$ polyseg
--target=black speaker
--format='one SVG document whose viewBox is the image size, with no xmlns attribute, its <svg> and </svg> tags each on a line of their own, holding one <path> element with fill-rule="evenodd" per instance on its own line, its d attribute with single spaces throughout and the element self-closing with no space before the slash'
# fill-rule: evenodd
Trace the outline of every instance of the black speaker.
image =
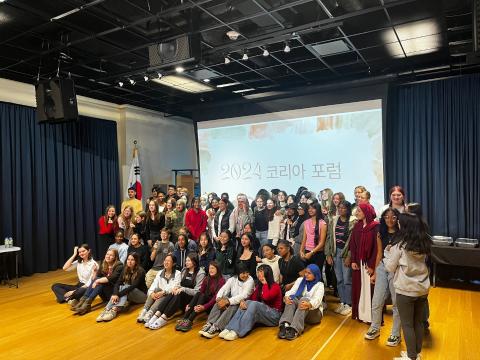
<svg viewBox="0 0 480 360">
<path fill-rule="evenodd" d="M 74 121 L 78 120 L 78 109 L 74 83 L 71 79 L 54 78 L 49 80 L 43 81 L 36 85 L 37 119 L 38 123 L 58 123 Z"/>
<path fill-rule="evenodd" d="M 190 36 L 186 35 L 173 40 L 149 46 L 149 62 L 151 67 L 156 67 L 164 65 L 174 64 L 198 60 L 200 56 L 200 37 L 197 35 Z"/>
</svg>

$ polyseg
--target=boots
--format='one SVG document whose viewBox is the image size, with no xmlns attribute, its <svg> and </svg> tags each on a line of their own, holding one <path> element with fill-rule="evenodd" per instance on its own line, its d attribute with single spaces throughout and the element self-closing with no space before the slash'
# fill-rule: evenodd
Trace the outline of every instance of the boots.
<svg viewBox="0 0 480 360">
<path fill-rule="evenodd" d="M 87 298 L 80 307 L 77 308 L 76 313 L 76 314 L 81 315 L 83 315 L 91 311 L 91 305 L 93 301 L 93 299 Z"/>
<path fill-rule="evenodd" d="M 82 306 L 82 305 L 86 300 L 87 298 L 84 296 L 83 296 L 79 299 L 81 300 L 76 301 L 76 303 L 72 304 L 71 307 L 71 311 L 77 312 L 78 308 Z"/>
</svg>

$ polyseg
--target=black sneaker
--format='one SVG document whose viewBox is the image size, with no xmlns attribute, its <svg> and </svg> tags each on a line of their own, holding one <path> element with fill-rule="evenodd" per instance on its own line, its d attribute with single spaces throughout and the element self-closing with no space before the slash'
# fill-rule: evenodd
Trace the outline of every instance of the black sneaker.
<svg viewBox="0 0 480 360">
<path fill-rule="evenodd" d="M 378 329 L 372 328 L 371 329 L 370 328 L 366 334 L 365 334 L 364 338 L 370 340 L 372 340 L 380 336 L 380 331 Z"/>
<path fill-rule="evenodd" d="M 290 327 L 289 326 L 286 330 L 286 337 L 284 337 L 288 340 L 293 340 L 297 338 L 298 337 L 298 333 L 294 328 Z"/>
<path fill-rule="evenodd" d="M 386 342 L 386 345 L 389 346 L 393 347 L 399 345 L 401 341 L 401 340 L 400 336 L 398 336 L 390 335 Z"/>
<path fill-rule="evenodd" d="M 277 335 L 279 339 L 285 339 L 286 337 L 286 332 L 287 328 L 284 323 L 282 323 L 279 328 L 279 330 L 278 335 Z"/>
</svg>

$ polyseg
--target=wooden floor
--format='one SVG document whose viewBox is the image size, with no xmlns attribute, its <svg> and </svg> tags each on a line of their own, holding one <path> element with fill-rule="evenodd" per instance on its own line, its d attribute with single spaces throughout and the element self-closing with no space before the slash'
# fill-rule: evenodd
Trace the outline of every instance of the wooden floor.
<svg viewBox="0 0 480 360">
<path fill-rule="evenodd" d="M 57 304 L 49 286 L 55 282 L 74 283 L 76 274 L 56 271 L 22 278 L 19 289 L 0 286 L 0 359 L 122 359 L 135 358 L 148 359 L 161 356 L 165 359 L 180 359 L 189 354 L 195 359 L 307 359 L 392 359 L 405 349 L 403 341 L 400 347 L 392 348 L 385 346 L 391 324 L 391 316 L 387 314 L 381 336 L 373 341 L 367 341 L 362 338 L 368 326 L 328 311 L 319 326 L 308 327 L 303 335 L 293 342 L 276 339 L 276 328 L 258 328 L 245 338 L 230 342 L 217 338 L 211 340 L 200 337 L 197 333 L 203 323 L 204 317 L 197 319 L 193 330 L 186 334 L 174 331 L 174 321 L 158 331 L 148 330 L 135 321 L 138 311 L 135 307 L 108 323 L 96 323 L 95 319 L 100 311 L 100 307 L 85 316 L 75 316 L 66 305 Z M 431 322 L 431 333 L 425 340 L 421 359 L 462 359 L 480 359 L 480 291 L 451 289 L 438 287 L 432 289 L 430 294 Z M 328 297 L 330 309 L 336 305 L 335 299 Z"/>
</svg>

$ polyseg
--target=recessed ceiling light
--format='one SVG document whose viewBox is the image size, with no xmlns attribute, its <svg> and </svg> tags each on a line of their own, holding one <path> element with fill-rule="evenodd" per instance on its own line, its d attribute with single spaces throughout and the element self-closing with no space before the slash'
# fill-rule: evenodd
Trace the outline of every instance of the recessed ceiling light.
<svg viewBox="0 0 480 360">
<path fill-rule="evenodd" d="M 228 83 L 216 85 L 217 89 L 218 88 L 228 87 L 238 85 L 241 83 L 237 82 L 231 82 L 233 83 Z"/>
<path fill-rule="evenodd" d="M 186 70 L 181 66 L 177 66 L 175 69 L 176 72 L 178 73 L 182 73 Z"/>
<path fill-rule="evenodd" d="M 152 82 L 155 82 L 159 84 L 174 88 L 174 89 L 186 92 L 193 93 L 199 93 L 212 91 L 215 89 L 210 86 L 197 81 L 185 76 L 177 75 L 167 75 L 159 79 L 152 79 Z"/>
<path fill-rule="evenodd" d="M 248 56 L 246 52 L 245 52 L 242 57 L 242 60 L 246 61 L 247 59 L 248 61 Z"/>
<path fill-rule="evenodd" d="M 228 64 L 232 61 L 227 57 L 225 57 L 224 62 L 226 64 Z"/>
<path fill-rule="evenodd" d="M 265 48 L 262 55 L 265 57 L 269 56 L 269 51 L 266 49 Z"/>
<path fill-rule="evenodd" d="M 203 80 L 205 83 L 209 83 L 210 81 L 210 79 L 206 78 L 207 79 L 203 79 Z"/>
<path fill-rule="evenodd" d="M 232 91 L 234 93 L 243 93 L 252 91 L 256 90 L 253 88 L 246 88 L 248 89 L 243 89 Z"/>
</svg>

